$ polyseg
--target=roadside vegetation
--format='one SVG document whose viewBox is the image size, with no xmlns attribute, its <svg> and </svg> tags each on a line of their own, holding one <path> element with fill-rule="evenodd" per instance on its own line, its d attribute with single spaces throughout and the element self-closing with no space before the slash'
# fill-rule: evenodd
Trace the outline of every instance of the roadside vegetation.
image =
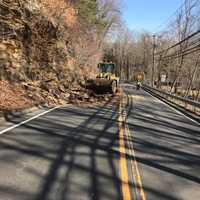
<svg viewBox="0 0 200 200">
<path fill-rule="evenodd" d="M 200 17 L 199 19 L 200 4 L 200 0 L 185 0 L 181 6 L 167 22 L 167 23 L 162 24 L 162 30 L 155 30 L 156 33 L 145 32 L 139 33 L 130 30 L 124 26 L 119 29 L 116 35 L 116 40 L 107 43 L 105 47 L 106 57 L 113 60 L 117 63 L 118 69 L 118 73 L 123 80 L 133 81 L 137 79 L 137 74 L 144 73 L 145 77 L 145 83 L 168 92 L 181 96 L 195 100 L 200 101 Z"/>
</svg>

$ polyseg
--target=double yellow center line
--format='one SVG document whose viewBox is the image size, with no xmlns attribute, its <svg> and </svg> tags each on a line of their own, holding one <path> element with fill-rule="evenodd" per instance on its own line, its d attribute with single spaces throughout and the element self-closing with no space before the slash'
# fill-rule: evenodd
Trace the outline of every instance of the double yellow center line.
<svg viewBox="0 0 200 200">
<path fill-rule="evenodd" d="M 130 163 L 131 163 L 132 173 L 134 174 L 132 174 L 136 183 L 135 184 L 137 188 L 139 191 L 140 196 L 142 200 L 146 200 L 146 196 L 144 192 L 142 183 L 141 176 L 139 171 L 138 164 L 136 159 L 135 152 L 131 143 L 130 138 L 131 140 L 131 135 L 128 127 L 126 124 L 126 115 L 122 105 L 123 102 L 120 101 L 119 108 L 119 141 L 120 161 L 120 171 L 122 186 L 122 192 L 123 200 L 130 200 L 134 199 L 131 196 L 131 191 L 129 181 L 129 177 L 127 165 L 126 153 L 126 149 L 125 140 L 127 141 L 129 147 L 128 148 L 128 152 L 133 158 Z"/>
<path fill-rule="evenodd" d="M 131 200 L 131 196 L 129 184 L 128 172 L 127 165 L 126 156 L 125 139 L 125 122 L 124 117 L 122 113 L 122 108 L 121 103 L 120 101 L 119 110 L 119 131 L 120 129 L 119 138 L 119 142 L 120 160 L 120 170 L 122 186 L 122 190 L 123 200 Z"/>
</svg>

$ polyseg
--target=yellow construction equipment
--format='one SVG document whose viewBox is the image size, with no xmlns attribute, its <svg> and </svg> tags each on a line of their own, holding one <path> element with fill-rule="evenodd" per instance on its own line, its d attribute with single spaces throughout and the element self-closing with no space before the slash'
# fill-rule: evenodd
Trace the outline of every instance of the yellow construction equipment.
<svg viewBox="0 0 200 200">
<path fill-rule="evenodd" d="M 143 82 L 145 78 L 145 73 L 143 72 L 135 72 L 133 78 L 134 81 L 138 81 Z"/>
<path fill-rule="evenodd" d="M 97 92 L 103 92 L 101 93 L 110 92 L 114 94 L 116 93 L 119 85 L 119 77 L 117 77 L 116 72 L 116 66 L 114 63 L 110 62 L 104 62 L 98 64 L 99 73 L 97 75 L 95 79 L 91 79 L 87 81 L 87 88 L 91 89 Z"/>
</svg>

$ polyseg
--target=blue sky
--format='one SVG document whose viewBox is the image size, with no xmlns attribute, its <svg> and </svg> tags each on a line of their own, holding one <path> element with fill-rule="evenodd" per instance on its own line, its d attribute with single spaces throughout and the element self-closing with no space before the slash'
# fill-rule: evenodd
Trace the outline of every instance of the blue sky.
<svg viewBox="0 0 200 200">
<path fill-rule="evenodd" d="M 130 29 L 138 31 L 146 30 L 147 31 L 154 32 L 158 31 L 157 28 L 162 24 L 180 7 L 183 2 L 183 0 L 124 0 L 125 4 L 123 11 L 123 18 Z"/>
</svg>

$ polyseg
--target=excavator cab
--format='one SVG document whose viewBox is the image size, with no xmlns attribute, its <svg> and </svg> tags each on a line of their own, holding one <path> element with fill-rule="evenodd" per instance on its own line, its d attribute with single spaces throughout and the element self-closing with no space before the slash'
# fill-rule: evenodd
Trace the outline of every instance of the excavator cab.
<svg viewBox="0 0 200 200">
<path fill-rule="evenodd" d="M 99 74 L 98 73 L 97 78 L 101 78 L 112 79 L 115 75 L 116 67 L 114 63 L 100 63 L 98 64 Z"/>
<path fill-rule="evenodd" d="M 109 73 L 114 74 L 115 72 L 115 67 L 116 69 L 115 64 L 111 63 L 101 63 L 97 65 L 99 66 L 98 67 L 101 73 Z"/>
</svg>

